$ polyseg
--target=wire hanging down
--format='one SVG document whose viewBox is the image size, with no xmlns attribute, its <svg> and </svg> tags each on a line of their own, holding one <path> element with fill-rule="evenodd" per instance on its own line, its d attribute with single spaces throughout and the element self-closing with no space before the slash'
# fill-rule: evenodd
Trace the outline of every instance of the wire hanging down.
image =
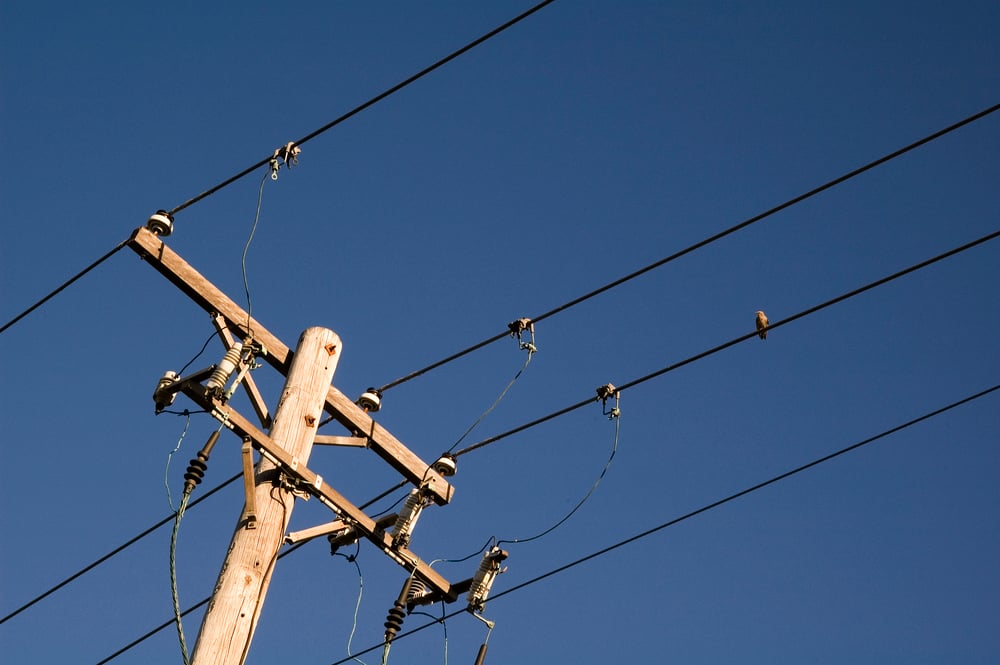
<svg viewBox="0 0 1000 665">
<path fill-rule="evenodd" d="M 607 473 L 613 461 L 618 449 L 620 430 L 621 413 L 620 406 L 620 391 L 610 384 L 597 389 L 598 399 L 602 400 L 602 411 L 610 420 L 614 420 L 614 438 L 610 454 L 599 475 L 585 494 L 573 508 L 562 518 L 554 524 L 536 535 L 525 538 L 516 538 L 496 541 L 498 546 L 504 543 L 517 544 L 525 543 L 537 540 L 552 532 L 571 518 L 593 494 Z M 609 411 L 607 407 L 607 400 L 614 398 L 614 405 Z"/>
<path fill-rule="evenodd" d="M 853 290 L 768 325 L 767 330 L 770 331 L 868 291 L 994 239 L 1000 236 L 1000 229 L 982 237 Z M 758 336 L 759 332 L 755 330 L 690 357 L 619 386 L 617 390 L 622 391 L 636 386 L 674 370 Z M 594 400 L 590 398 L 569 406 L 502 433 L 475 443 L 452 454 L 456 458 L 460 456 L 591 404 Z"/>
<path fill-rule="evenodd" d="M 289 145 L 300 146 L 372 106 L 453 60 L 518 23 L 553 2 L 555 0 L 544 0 L 526 11 L 462 47 L 413 75 L 340 116 Z M 168 214 L 173 215 L 248 175 L 257 169 L 272 162 L 273 154 L 170 210 Z"/>
<path fill-rule="evenodd" d="M 531 319 L 535 324 L 640 276 L 767 218 L 907 153 L 1000 110 L 1000 104 L 996 104 L 853 170 L 694 244 L 554 308 Z M 418 377 L 445 364 L 449 363 L 506 337 L 508 333 L 502 332 L 422 368 L 387 383 L 379 390 L 384 391 Z"/>
<path fill-rule="evenodd" d="M 807 463 L 673 519 L 575 560 L 509 588 L 492 596 L 491 600 L 495 601 L 555 575 L 563 572 L 629 544 L 639 541 L 661 531 L 719 507 L 757 491 L 868 445 L 920 423 L 931 419 L 1000 390 L 1000 383 L 991 387 L 891 428 L 880 433 Z M 397 635 L 395 639 L 400 640 L 434 626 L 437 622 L 430 622 Z M 378 643 L 354 655 L 360 656 L 374 651 L 382 647 L 382 643 Z M 442 617 L 442 621 L 466 612 L 464 608 L 452 612 Z M 330 665 L 343 665 L 348 659 L 341 659 Z"/>
</svg>

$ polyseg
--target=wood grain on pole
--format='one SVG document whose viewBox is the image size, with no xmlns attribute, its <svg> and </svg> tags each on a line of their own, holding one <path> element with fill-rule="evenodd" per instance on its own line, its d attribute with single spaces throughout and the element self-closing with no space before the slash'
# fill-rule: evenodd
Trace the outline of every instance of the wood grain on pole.
<svg viewBox="0 0 1000 665">
<path fill-rule="evenodd" d="M 191 659 L 192 665 L 241 665 L 245 660 L 293 507 L 294 494 L 279 486 L 275 464 L 263 458 L 257 468 L 255 487 L 257 528 L 247 529 L 242 517 L 237 526 L 204 619 Z M 309 328 L 302 335 L 288 371 L 287 380 L 268 435 L 304 465 L 308 460 L 327 393 L 341 353 L 340 339 L 334 332 L 321 328 Z"/>
</svg>

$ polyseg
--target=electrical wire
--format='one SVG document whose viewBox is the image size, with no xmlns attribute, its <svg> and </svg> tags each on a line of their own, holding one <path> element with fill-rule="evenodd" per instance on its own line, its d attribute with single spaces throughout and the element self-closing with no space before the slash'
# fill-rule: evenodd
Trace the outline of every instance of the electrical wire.
<svg viewBox="0 0 1000 665">
<path fill-rule="evenodd" d="M 723 499 L 712 503 L 697 510 L 648 530 L 630 538 L 586 556 L 491 597 L 494 600 L 529 585 L 592 559 L 682 521 L 686 520 L 745 495 L 847 453 L 916 424 L 925 421 L 990 394 L 1000 389 L 1000 383 L 989 388 L 926 414 L 826 456 Z M 96 664 L 103 665 L 113 660 L 174 623 L 174 618 L 149 631 Z M 394 641 L 418 632 L 435 624 L 429 623 L 394 636 Z M 211 597 L 207 597 L 180 613 L 184 616 L 207 604 Z M 281 559 L 305 545 L 307 541 L 302 541 L 282 552 L 277 558 Z M 351 658 L 369 653 L 383 646 L 383 641 L 356 654 Z M 463 609 L 447 615 L 443 619 L 451 618 L 467 611 Z M 378 499 L 374 499 L 361 506 L 362 510 Z M 349 658 L 331 664 L 338 665 L 348 662 Z"/>
<path fill-rule="evenodd" d="M 960 253 L 966 251 L 1000 236 L 1000 229 L 984 236 L 904 269 L 806 309 L 784 319 L 769 324 L 766 330 L 770 331 L 822 310 Z M 758 332 L 754 330 L 729 341 L 619 386 L 617 390 L 621 392 L 716 353 L 758 336 Z M 453 457 L 458 457 L 548 421 L 584 407 L 595 402 L 592 397 L 489 438 L 485 439 L 453 453 Z"/>
<path fill-rule="evenodd" d="M 534 323 L 540 322 L 655 269 L 726 237 L 836 186 L 844 183 L 862 174 L 1000 110 L 1000 103 L 987 108 L 857 168 L 823 184 L 685 248 L 530 319 Z M 505 331 L 462 350 L 434 363 L 396 379 L 380 387 L 378 391 L 383 392 L 480 349 L 508 336 L 509 332 Z"/>
<path fill-rule="evenodd" d="M 521 14 L 506 22 L 409 77 L 296 141 L 291 143 L 296 146 L 300 146 L 347 120 L 427 75 L 525 19 L 555 1 L 553 0 L 544 0 Z M 257 169 L 269 163 L 274 156 L 269 156 L 209 189 L 170 210 L 168 214 L 173 215 L 248 175 Z"/>
<path fill-rule="evenodd" d="M 618 448 L 621 416 L 616 414 L 613 418 L 615 422 L 613 445 L 609 456 L 602 470 L 597 478 L 580 501 L 560 520 L 545 530 L 533 536 L 526 538 L 517 538 L 497 541 L 497 547 L 504 543 L 516 544 L 525 543 L 537 540 L 549 534 L 571 518 L 579 509 L 591 496 L 604 478 L 613 461 Z"/>
<path fill-rule="evenodd" d="M 999 230 L 978 239 L 849 292 L 769 325 L 769 331 L 886 283 L 993 239 L 1000 235 Z M 132 539 L 9 614 L 0 620 L 2 624 L 67 584 L 123 550 L 171 520 L 170 516 Z M 592 403 L 594 399 L 587 399 L 497 435 L 480 441 L 453 454 L 458 457 L 575 410 Z M 756 336 L 754 331 L 623 385 L 619 391 L 633 387 Z M 237 474 L 219 486 L 208 492 L 191 505 L 207 498 L 224 487 L 240 478 L 242 474 Z"/>
<path fill-rule="evenodd" d="M 186 411 L 180 413 L 186 417 L 184 427 L 175 447 L 168 454 L 164 472 L 164 485 L 170 510 L 175 512 L 178 510 L 174 508 L 169 483 L 169 473 L 170 463 L 174 454 L 178 452 L 187 433 L 190 425 L 190 412 Z"/>
<path fill-rule="evenodd" d="M 991 387 L 944 406 L 829 454 L 797 467 L 721 499 L 705 505 L 681 516 L 670 520 L 570 562 L 490 596 L 492 602 L 521 590 L 536 583 L 632 543 L 648 537 L 663 530 L 700 515 L 757 491 L 885 438 L 920 423 L 931 419 L 1000 390 L 1000 383 Z M 435 625 L 436 620 L 398 634 L 393 640 L 400 640 Z M 468 611 L 463 608 L 443 616 L 442 620 L 455 617 Z M 363 655 L 382 647 L 380 642 L 357 654 Z M 339 660 L 330 665 L 342 665 L 347 661 Z"/>
<path fill-rule="evenodd" d="M 0 619 L 0 624 L 4 623 L 31 607 L 37 603 L 128 548 L 167 524 L 174 520 L 175 514 L 171 514 L 109 552 L 21 606 Z M 241 472 L 228 479 L 190 503 L 187 508 L 191 508 L 243 477 Z"/>
<path fill-rule="evenodd" d="M 96 268 L 123 248 L 128 244 L 130 238 L 126 238 L 112 249 L 51 292 L 6 323 L 0 329 L 1 334 L 64 290 L 78 280 Z"/>
<path fill-rule="evenodd" d="M 190 659 L 182 624 L 182 616 L 179 601 L 176 567 L 176 548 L 180 524 L 183 518 L 191 493 L 186 489 L 183 494 L 181 502 L 175 516 L 171 537 L 169 553 L 170 580 L 174 617 L 184 665 L 189 665 Z"/>
<path fill-rule="evenodd" d="M 357 556 L 358 552 L 350 556 L 339 553 L 334 553 L 334 556 L 339 556 L 344 558 L 355 565 L 358 574 L 359 582 L 359 591 L 353 616 L 352 626 L 347 643 L 347 651 L 348 657 L 361 665 L 368 665 L 365 662 L 353 656 L 351 651 L 353 638 L 357 628 L 358 617 L 364 589 L 362 572 L 357 561 Z M 360 550 L 360 541 L 358 541 L 358 551 Z"/>
<path fill-rule="evenodd" d="M 497 406 L 529 365 L 533 356 L 536 351 L 533 345 L 527 348 L 528 353 L 525 362 L 491 405 L 480 415 L 448 450 L 447 453 L 450 454 Z"/>
<path fill-rule="evenodd" d="M 248 337 L 253 338 L 253 331 L 251 326 L 252 314 L 252 303 L 248 281 L 246 261 L 248 251 L 254 237 L 259 221 L 262 203 L 263 188 L 270 174 L 266 173 L 261 180 L 258 191 L 256 210 L 252 226 L 243 250 L 241 261 L 243 283 L 247 304 L 247 322 L 246 326 L 248 333 Z"/>
<path fill-rule="evenodd" d="M 213 339 L 219 335 L 221 331 L 217 330 L 210 335 L 202 346 L 200 351 L 185 364 L 178 372 L 178 376 L 183 376 L 188 367 L 199 357 L 204 353 L 208 345 Z"/>
<path fill-rule="evenodd" d="M 491 596 L 491 601 L 500 598 L 530 585 L 651 535 L 769 486 L 906 429 L 956 408 L 988 395 L 1000 389 L 1000 383 L 991 387 L 891 428 L 880 433 L 797 467 L 733 494 L 651 528 L 604 548 Z"/>
</svg>

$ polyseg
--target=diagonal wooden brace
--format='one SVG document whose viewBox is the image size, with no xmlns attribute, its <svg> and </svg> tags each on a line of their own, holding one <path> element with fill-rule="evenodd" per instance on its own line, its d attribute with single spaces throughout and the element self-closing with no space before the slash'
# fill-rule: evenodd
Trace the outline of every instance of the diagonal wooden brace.
<svg viewBox="0 0 1000 665">
<path fill-rule="evenodd" d="M 270 460 L 283 472 L 297 481 L 300 488 L 306 490 L 338 515 L 344 522 L 353 526 L 365 537 L 405 569 L 419 577 L 450 602 L 457 597 L 450 582 L 407 548 L 394 546 L 390 535 L 381 528 L 378 523 L 338 492 L 324 482 L 323 478 L 303 465 L 267 435 L 255 427 L 250 421 L 217 398 L 208 394 L 202 385 L 187 383 L 182 390 L 191 400 L 210 413 L 236 434 L 251 442 L 253 447 Z"/>
</svg>

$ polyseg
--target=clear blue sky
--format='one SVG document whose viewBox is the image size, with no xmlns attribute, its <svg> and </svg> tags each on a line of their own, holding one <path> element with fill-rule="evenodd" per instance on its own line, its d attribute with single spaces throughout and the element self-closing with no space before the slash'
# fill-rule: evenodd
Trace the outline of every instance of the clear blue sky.
<svg viewBox="0 0 1000 665">
<path fill-rule="evenodd" d="M 333 328 L 345 344 L 334 384 L 351 397 L 426 365 L 674 252 L 1000 101 L 1000 9 L 995 2 L 651 2 L 559 2 L 303 146 L 299 165 L 264 184 L 260 221 L 245 262 L 254 315 L 290 345 L 309 325 Z M 996 663 L 1000 658 L 999 392 L 490 602 L 489 663 Z M 160 208 L 172 208 L 370 98 L 530 6 L 527 2 L 360 3 L 4 3 L 0 11 L 0 215 L 0 325 L 111 248 Z M 617 456 L 599 488 L 571 520 L 539 541 L 515 545 L 494 594 L 793 468 L 1000 382 L 1000 240 L 994 241 L 623 392 Z M 474 442 L 586 399 L 603 383 L 625 383 L 751 331 L 758 308 L 776 321 L 1000 228 L 1000 114 L 995 114 L 537 325 L 538 354 L 504 400 L 465 441 Z M 208 317 L 127 248 L 1 336 L 4 481 L 0 485 L 0 615 L 5 615 L 170 513 L 164 486 L 164 464 L 185 427 L 184 417 L 154 414 L 151 392 L 161 374 L 190 361 L 212 331 Z M 611 450 L 615 428 L 596 403 L 460 458 L 454 502 L 423 514 L 411 547 L 426 560 L 466 557 L 490 538 L 524 538 L 557 522 L 592 486 Z M 95 663 L 171 617 L 167 528 L 163 529 L 0 626 L 0 654 L 7 663 Z M 327 665 L 346 657 L 360 583 L 355 567 L 317 541 L 280 560 L 248 661 Z M 425 460 L 450 447 L 501 391 L 526 358 L 509 339 L 386 392 L 379 421 Z M 241 266 L 263 170 L 178 213 L 170 245 L 237 301 L 245 304 Z M 181 603 L 186 608 L 210 594 L 243 500 L 235 484 L 186 514 L 177 553 Z M 363 596 L 352 643 L 356 651 L 376 644 L 405 572 L 362 543 Z M 357 504 L 399 479 L 368 450 L 316 450 L 309 465 Z M 445 662 L 444 630 L 436 626 L 394 644 L 390 664 Z M 447 662 L 472 663 L 486 628 L 461 614 L 447 622 Z M 116 659 L 115 663 L 180 663 L 176 634 L 168 628 Z M 198 414 L 169 469 L 170 490 L 179 496 L 184 466 L 216 425 Z M 239 441 L 224 437 L 195 498 L 239 469 Z M 312 500 L 295 508 L 293 530 L 329 520 L 326 510 Z M 265 367 L 255 372 L 273 410 L 282 379 Z M 454 582 L 472 575 L 474 560 L 435 567 Z M 198 633 L 200 610 L 184 621 L 190 644 Z M 214 342 L 196 365 L 218 361 L 222 347 Z"/>
</svg>

